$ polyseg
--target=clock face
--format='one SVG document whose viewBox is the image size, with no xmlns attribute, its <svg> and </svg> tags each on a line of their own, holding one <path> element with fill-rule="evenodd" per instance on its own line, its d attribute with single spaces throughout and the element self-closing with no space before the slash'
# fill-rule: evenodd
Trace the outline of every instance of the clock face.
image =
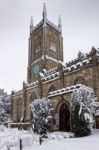
<svg viewBox="0 0 99 150">
<path fill-rule="evenodd" d="M 39 65 L 35 65 L 33 71 L 34 69 L 34 73 L 37 74 L 39 71 Z"/>
</svg>

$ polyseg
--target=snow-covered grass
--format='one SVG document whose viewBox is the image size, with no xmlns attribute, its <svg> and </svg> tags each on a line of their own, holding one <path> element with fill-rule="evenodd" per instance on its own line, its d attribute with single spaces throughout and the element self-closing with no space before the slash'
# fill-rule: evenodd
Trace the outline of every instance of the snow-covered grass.
<svg viewBox="0 0 99 150">
<path fill-rule="evenodd" d="M 92 135 L 86 137 L 78 138 L 73 138 L 73 134 L 64 132 L 57 132 L 49 133 L 48 135 L 48 139 L 44 139 L 44 140 L 40 146 L 39 140 L 39 136 L 35 134 L 31 131 L 25 131 L 23 130 L 21 131 L 15 128 L 15 129 L 6 128 L 4 127 L 0 127 L 0 150 L 8 150 L 8 147 L 10 147 L 10 150 L 19 150 L 19 140 L 22 139 L 23 150 L 94 150 L 99 150 L 99 131 L 98 129 L 94 129 Z"/>
</svg>

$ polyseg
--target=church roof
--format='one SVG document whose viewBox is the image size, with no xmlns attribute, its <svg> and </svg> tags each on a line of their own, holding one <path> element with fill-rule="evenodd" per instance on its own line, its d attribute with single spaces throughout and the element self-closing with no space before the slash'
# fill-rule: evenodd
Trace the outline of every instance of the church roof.
<svg viewBox="0 0 99 150">
<path fill-rule="evenodd" d="M 60 31 L 59 27 L 47 19 L 46 22 L 46 24 L 50 26 L 58 32 L 60 32 Z M 38 29 L 38 28 L 44 24 L 43 18 L 38 24 L 34 27 L 32 32 L 33 32 Z"/>
<path fill-rule="evenodd" d="M 49 93 L 48 98 L 55 96 L 62 95 L 63 94 L 70 93 L 78 89 L 81 89 L 86 88 L 86 90 L 91 91 L 93 94 L 93 89 L 81 84 L 76 84 L 78 85 L 72 85 L 72 86 L 60 89 L 50 92 Z"/>
</svg>

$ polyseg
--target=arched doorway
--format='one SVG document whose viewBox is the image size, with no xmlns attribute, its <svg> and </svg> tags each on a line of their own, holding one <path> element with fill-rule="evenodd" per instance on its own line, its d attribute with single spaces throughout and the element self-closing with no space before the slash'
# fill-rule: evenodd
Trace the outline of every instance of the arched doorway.
<svg viewBox="0 0 99 150">
<path fill-rule="evenodd" d="M 70 131 L 70 114 L 68 105 L 65 103 L 63 103 L 60 108 L 59 113 L 59 127 L 60 131 Z"/>
</svg>

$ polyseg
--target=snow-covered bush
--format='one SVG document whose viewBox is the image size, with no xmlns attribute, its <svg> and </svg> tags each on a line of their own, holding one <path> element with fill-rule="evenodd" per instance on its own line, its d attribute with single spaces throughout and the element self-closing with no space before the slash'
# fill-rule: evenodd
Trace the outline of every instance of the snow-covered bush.
<svg viewBox="0 0 99 150">
<path fill-rule="evenodd" d="M 76 137 L 77 136 L 85 136 L 90 134 L 92 130 L 93 124 L 93 118 L 95 111 L 95 100 L 96 100 L 93 90 L 91 88 L 83 87 L 83 88 L 75 90 L 72 95 L 71 104 L 71 119 L 72 129 Z"/>
<path fill-rule="evenodd" d="M 0 89 L 0 124 L 1 124 L 7 121 L 10 117 L 10 108 L 11 110 L 10 103 L 10 97 L 11 96 L 7 95 L 6 91 L 5 93 L 3 89 Z"/>
<path fill-rule="evenodd" d="M 51 125 L 52 115 L 53 110 L 51 101 L 48 99 L 42 98 L 44 99 L 37 99 L 33 101 L 32 102 L 30 105 L 31 110 L 32 114 L 31 119 L 32 126 L 34 131 L 40 134 L 46 133 L 50 126 Z"/>
</svg>

